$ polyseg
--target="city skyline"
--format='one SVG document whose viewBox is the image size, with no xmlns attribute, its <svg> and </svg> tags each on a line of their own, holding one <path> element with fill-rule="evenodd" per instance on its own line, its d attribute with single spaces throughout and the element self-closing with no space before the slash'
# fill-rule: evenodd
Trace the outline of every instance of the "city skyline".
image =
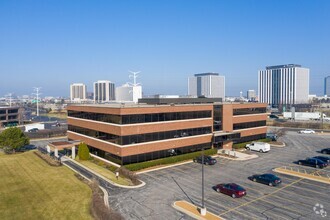
<svg viewBox="0 0 330 220">
<path fill-rule="evenodd" d="M 216 72 L 226 77 L 226 96 L 239 96 L 239 92 L 251 89 L 257 90 L 258 72 L 266 66 L 294 63 L 298 63 L 310 69 L 310 94 L 323 95 L 323 79 L 329 72 L 330 43 L 327 38 L 330 32 L 329 16 L 330 2 L 326 1 L 229 1 L 225 2 L 215 1 L 200 2 L 196 1 L 182 2 L 171 1 L 143 2 L 104 2 L 100 3 L 73 1 L 60 1 L 44 3 L 42 1 L 22 2 L 7 1 L 0 4 L 0 73 L 7 78 L 0 81 L 0 96 L 10 93 L 30 95 L 33 86 L 43 87 L 43 96 L 69 96 L 69 85 L 78 81 L 86 84 L 88 88 L 92 88 L 92 83 L 100 79 L 109 80 L 118 85 L 126 83 L 127 70 L 140 70 L 144 74 L 139 80 L 143 86 L 145 95 L 160 94 L 172 94 L 187 95 L 186 79 L 195 73 Z M 269 16 L 269 8 L 277 12 L 277 17 Z M 14 79 L 16 84 L 7 83 Z"/>
</svg>

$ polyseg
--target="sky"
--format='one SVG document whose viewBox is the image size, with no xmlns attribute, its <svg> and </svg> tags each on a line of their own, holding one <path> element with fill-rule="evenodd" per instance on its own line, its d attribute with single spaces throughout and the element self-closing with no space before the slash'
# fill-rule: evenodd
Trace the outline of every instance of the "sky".
<svg viewBox="0 0 330 220">
<path fill-rule="evenodd" d="M 45 0 L 41 1 L 25 0 L 0 0 L 0 97 L 8 93 L 14 93 L 18 95 L 31 95 L 34 87 L 42 87 L 42 96 L 69 96 L 69 87 L 71 83 L 86 83 L 88 91 L 92 91 L 93 82 L 100 80 L 109 80 L 119 86 L 129 81 L 129 71 L 141 71 L 138 81 L 142 84 L 144 95 L 161 94 L 171 95 L 176 94 L 183 95 L 187 94 L 187 78 L 197 73 L 216 72 L 226 77 L 226 96 L 239 96 L 240 90 L 245 94 L 248 89 L 257 89 L 257 72 L 266 66 L 293 63 L 310 68 L 310 94 L 323 94 L 323 78 L 330 74 L 330 1 L 326 0 L 240 0 L 174 0 L 105 1 L 97 0 Z"/>
</svg>

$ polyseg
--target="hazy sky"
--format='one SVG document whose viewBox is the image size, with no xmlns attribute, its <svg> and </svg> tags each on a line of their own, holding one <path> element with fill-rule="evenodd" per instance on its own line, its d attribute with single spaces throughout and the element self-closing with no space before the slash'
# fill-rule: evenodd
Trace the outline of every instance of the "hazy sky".
<svg viewBox="0 0 330 220">
<path fill-rule="evenodd" d="M 257 89 L 257 71 L 269 65 L 296 63 L 310 68 L 310 92 L 319 94 L 323 94 L 323 78 L 330 73 L 330 1 L 276 0 L 210 1 L 206 0 L 146 1 L 53 0 L 31 1 L 0 0 L 0 96 L 10 92 L 20 95 L 33 93 L 32 87 L 38 86 L 42 87 L 43 96 L 69 96 L 69 83 L 80 82 L 86 83 L 89 91 L 92 91 L 92 85 L 94 81 L 106 79 L 115 82 L 117 87 L 128 81 L 128 70 L 141 71 L 138 81 L 142 83 L 144 94 L 187 94 L 187 78 L 195 73 L 210 72 L 218 72 L 226 77 L 226 94 L 238 96 L 241 89 L 244 93 L 248 89 Z"/>
</svg>

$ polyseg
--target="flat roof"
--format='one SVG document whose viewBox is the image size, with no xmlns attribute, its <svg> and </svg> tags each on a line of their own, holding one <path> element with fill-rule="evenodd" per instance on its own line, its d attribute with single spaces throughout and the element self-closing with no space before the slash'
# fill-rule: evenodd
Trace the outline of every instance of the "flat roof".
<svg viewBox="0 0 330 220">
<path fill-rule="evenodd" d="M 271 66 L 266 66 L 267 71 L 269 69 L 273 69 L 286 68 L 301 67 L 302 67 L 301 65 L 297 64 L 287 64 L 283 65 L 279 65 Z"/>
<path fill-rule="evenodd" d="M 218 102 L 222 102 L 222 98 L 143 98 L 138 100 L 139 103 L 152 104 L 203 104 L 207 103 L 212 104 Z"/>
<path fill-rule="evenodd" d="M 219 76 L 219 73 L 200 73 L 198 74 L 194 74 L 194 76 L 209 76 L 210 75 Z"/>
</svg>

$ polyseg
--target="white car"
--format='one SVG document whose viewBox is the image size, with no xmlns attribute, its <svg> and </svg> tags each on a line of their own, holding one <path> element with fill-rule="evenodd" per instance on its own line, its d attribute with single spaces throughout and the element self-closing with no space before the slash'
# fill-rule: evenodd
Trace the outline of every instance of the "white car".
<svg viewBox="0 0 330 220">
<path fill-rule="evenodd" d="M 298 131 L 298 133 L 303 134 L 314 134 L 315 132 L 315 131 L 310 129 L 306 129 L 304 130 Z"/>
<path fill-rule="evenodd" d="M 261 152 L 261 153 L 270 151 L 270 144 L 262 142 L 252 142 L 251 144 L 247 144 L 246 147 L 247 150 L 252 150 Z"/>
</svg>

